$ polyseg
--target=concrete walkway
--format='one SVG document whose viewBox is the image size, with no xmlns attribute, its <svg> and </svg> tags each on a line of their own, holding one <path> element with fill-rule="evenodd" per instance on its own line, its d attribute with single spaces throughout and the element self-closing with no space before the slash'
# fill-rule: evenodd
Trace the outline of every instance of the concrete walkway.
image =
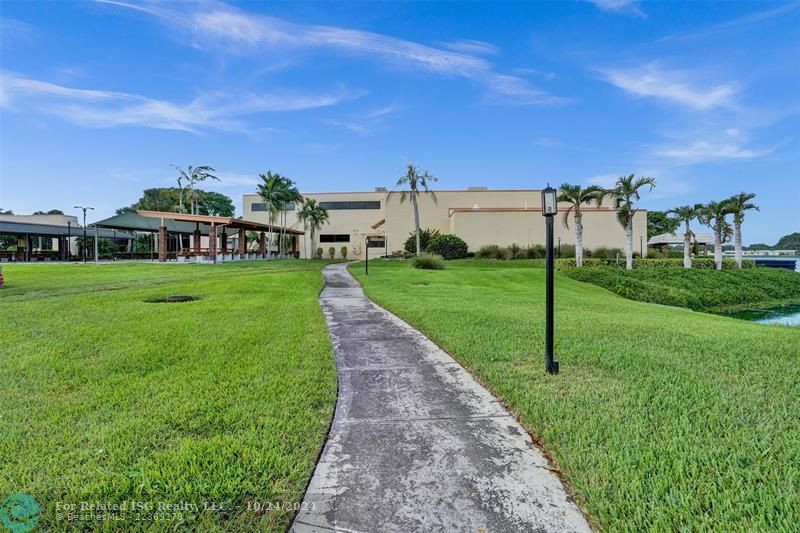
<svg viewBox="0 0 800 533">
<path fill-rule="evenodd" d="M 589 526 L 540 452 L 512 416 L 453 359 L 412 327 L 368 300 L 343 263 L 324 268 L 326 286 L 320 296 L 336 358 L 340 382 L 339 397 L 330 434 L 292 529 L 297 533 L 341 531 L 345 532 L 478 531 L 493 532 L 590 531 Z"/>
</svg>

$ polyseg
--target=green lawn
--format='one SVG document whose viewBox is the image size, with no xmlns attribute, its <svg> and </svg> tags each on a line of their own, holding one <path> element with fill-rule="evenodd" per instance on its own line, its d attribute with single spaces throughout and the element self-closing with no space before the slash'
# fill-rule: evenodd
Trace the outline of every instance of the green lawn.
<svg viewBox="0 0 800 533">
<path fill-rule="evenodd" d="M 556 275 L 556 350 L 562 374 L 548 377 L 543 370 L 544 270 L 507 262 L 466 261 L 448 262 L 446 271 L 413 270 L 403 261 L 370 261 L 370 276 L 363 275 L 363 264 L 351 267 L 371 298 L 413 324 L 458 359 L 514 411 L 552 459 L 594 525 L 606 531 L 682 530 L 749 531 L 796 531 L 800 517 L 800 328 L 758 325 L 728 318 L 627 300 L 595 286 Z"/>
<path fill-rule="evenodd" d="M 91 265 L 4 265 L 7 287 L 0 292 L 0 369 L 0 499 L 13 492 L 27 492 L 41 503 L 45 528 L 55 530 L 98 528 L 125 530 L 154 528 L 153 509 L 125 513 L 125 522 L 94 522 L 86 515 L 71 523 L 57 517 L 57 505 L 91 502 L 118 504 L 128 501 L 177 504 L 183 501 L 198 507 L 178 514 L 162 513 L 155 528 L 164 530 L 179 523 L 200 530 L 284 530 L 295 513 L 292 503 L 300 501 L 331 421 L 337 387 L 334 361 L 317 295 L 323 285 L 319 261 L 236 262 L 228 265 L 125 264 Z M 174 294 L 199 296 L 201 300 L 184 303 L 145 303 L 151 299 Z M 287 503 L 277 511 L 264 509 L 274 503 Z"/>
<path fill-rule="evenodd" d="M 584 267 L 567 269 L 562 272 L 570 278 L 595 284 L 630 299 L 713 312 L 726 312 L 744 309 L 768 308 L 800 303 L 800 275 L 790 270 L 771 268 L 754 268 L 742 270 L 713 270 L 674 268 L 642 268 L 629 271 L 621 270 L 617 273 L 614 267 Z"/>
</svg>

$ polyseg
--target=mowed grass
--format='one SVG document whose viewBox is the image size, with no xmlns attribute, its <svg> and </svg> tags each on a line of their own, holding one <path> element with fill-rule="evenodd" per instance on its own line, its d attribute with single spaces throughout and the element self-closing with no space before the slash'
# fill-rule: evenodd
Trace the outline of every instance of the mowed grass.
<svg viewBox="0 0 800 533">
<path fill-rule="evenodd" d="M 324 283 L 320 271 L 323 261 L 275 261 L 206 265 L 111 264 L 107 265 L 4 265 L 7 287 L 0 292 L 0 369 L 0 498 L 14 492 L 27 492 L 41 504 L 44 529 L 166 530 L 181 525 L 193 530 L 284 530 L 293 516 L 326 436 L 335 403 L 337 384 L 333 357 L 317 296 Z M 115 513 L 123 520 L 97 519 L 86 512 L 68 522 L 66 513 L 58 517 L 56 507 L 81 503 L 120 504 L 131 501 L 148 503 L 155 508 Z M 145 303 L 166 295 L 193 295 L 201 300 L 182 303 Z M 179 513 L 158 513 L 160 502 L 196 506 Z"/>
<path fill-rule="evenodd" d="M 503 262 L 472 261 L 448 262 L 446 271 L 418 271 L 401 261 L 373 261 L 366 277 L 361 264 L 350 267 L 372 299 L 417 327 L 454 356 L 516 413 L 553 461 L 595 527 L 607 531 L 797 531 L 800 514 L 800 329 L 749 323 L 733 319 L 627 300 L 600 288 L 556 274 L 555 349 L 562 371 L 557 377 L 544 374 L 544 271 Z"/>
</svg>

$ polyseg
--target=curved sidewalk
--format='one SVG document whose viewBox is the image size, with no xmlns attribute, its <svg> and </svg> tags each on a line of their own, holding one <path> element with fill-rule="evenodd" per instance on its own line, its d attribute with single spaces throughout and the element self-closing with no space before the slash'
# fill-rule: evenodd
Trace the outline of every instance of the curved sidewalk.
<svg viewBox="0 0 800 533">
<path fill-rule="evenodd" d="M 291 531 L 299 532 L 487 531 L 591 531 L 576 505 L 569 499 L 559 478 L 548 469 L 547 461 L 513 417 L 453 359 L 411 326 L 368 300 L 343 263 L 324 268 L 326 285 L 320 296 L 336 358 L 340 383 L 339 397 L 330 434 Z"/>
</svg>

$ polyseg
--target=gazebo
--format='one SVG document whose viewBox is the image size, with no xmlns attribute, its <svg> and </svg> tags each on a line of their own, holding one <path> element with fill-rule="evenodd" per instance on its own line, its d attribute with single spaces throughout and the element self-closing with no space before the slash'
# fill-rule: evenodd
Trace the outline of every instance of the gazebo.
<svg viewBox="0 0 800 533">
<path fill-rule="evenodd" d="M 184 251 L 176 253 L 176 257 L 208 258 L 211 262 L 216 262 L 219 254 L 229 255 L 232 259 L 255 258 L 266 258 L 273 253 L 267 249 L 266 232 L 282 233 L 291 237 L 291 252 L 296 253 L 298 236 L 305 233 L 301 231 L 229 217 L 140 210 L 135 212 L 124 213 L 95 223 L 98 227 L 121 229 L 132 231 L 158 233 L 158 262 L 167 262 L 170 235 L 177 236 L 181 241 L 184 236 L 192 235 L 192 244 Z M 248 252 L 246 231 L 254 231 L 259 233 L 259 246 L 257 252 Z M 228 250 L 228 229 L 238 233 L 238 250 Z M 205 235 L 208 239 L 208 246 L 204 248 L 201 241 Z"/>
<path fill-rule="evenodd" d="M 648 241 L 648 246 L 659 246 L 680 245 L 684 245 L 684 235 L 675 233 L 666 233 L 653 236 Z M 704 255 L 708 255 L 708 246 L 711 245 L 713 246 L 715 242 L 715 238 L 713 234 L 707 233 L 694 233 L 693 235 L 692 242 L 704 246 Z"/>
</svg>

